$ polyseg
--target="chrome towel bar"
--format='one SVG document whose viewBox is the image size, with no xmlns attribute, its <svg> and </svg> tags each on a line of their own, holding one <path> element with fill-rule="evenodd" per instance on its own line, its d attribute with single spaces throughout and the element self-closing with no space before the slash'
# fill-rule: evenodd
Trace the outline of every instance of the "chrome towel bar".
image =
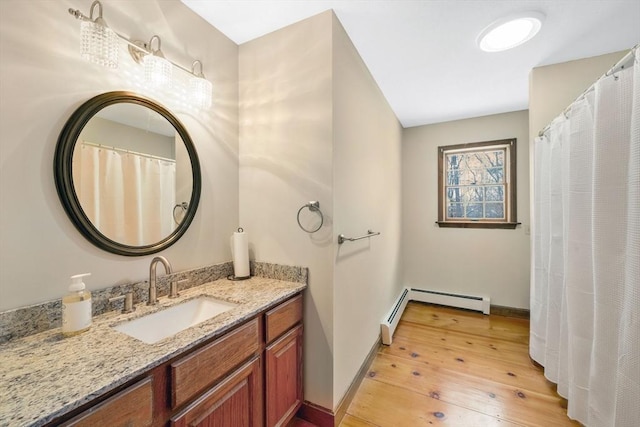
<svg viewBox="0 0 640 427">
<path fill-rule="evenodd" d="M 355 241 L 363 239 L 372 237 L 373 236 L 380 235 L 380 232 L 375 232 L 371 230 L 368 230 L 366 235 L 354 238 L 350 238 L 346 237 L 342 234 L 341 233 L 338 237 L 338 244 L 342 244 L 346 241 Z"/>
</svg>

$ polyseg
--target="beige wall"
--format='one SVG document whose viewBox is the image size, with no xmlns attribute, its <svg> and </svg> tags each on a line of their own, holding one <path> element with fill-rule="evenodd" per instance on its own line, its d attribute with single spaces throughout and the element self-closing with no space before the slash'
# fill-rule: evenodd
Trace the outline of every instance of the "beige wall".
<svg viewBox="0 0 640 427">
<path fill-rule="evenodd" d="M 309 287 L 305 296 L 305 378 L 305 399 L 328 409 L 336 408 L 379 334 L 379 322 L 400 290 L 400 149 L 401 127 L 334 14 L 328 11 L 240 46 L 240 224 L 249 234 L 252 258 L 275 263 L 305 265 L 310 268 Z M 310 200 L 319 200 L 325 220 L 324 226 L 317 233 L 307 234 L 298 227 L 296 220 L 298 209 Z M 367 227 L 382 232 L 382 238 L 337 246 L 337 234 L 357 235 L 366 233 Z M 304 210 L 301 216 L 304 225 L 312 225 L 313 216 Z"/>
<path fill-rule="evenodd" d="M 528 115 L 526 111 L 508 113 L 404 129 L 403 136 L 402 167 L 403 193 L 403 222 L 402 243 L 404 262 L 404 281 L 406 285 L 425 289 L 470 295 L 489 296 L 492 304 L 521 308 L 529 308 L 529 205 Z M 511 138 L 517 138 L 517 203 L 518 221 L 523 223 L 516 230 L 439 228 L 435 222 L 437 218 L 437 146 Z"/>
<path fill-rule="evenodd" d="M 382 234 L 369 239 L 336 245 L 334 236 L 334 338 L 333 407 L 336 408 L 380 334 L 380 322 L 399 294 L 402 286 L 400 241 L 401 227 L 401 142 L 402 128 L 339 21 L 334 16 L 333 31 L 333 153 L 334 235 L 341 233 L 352 237 L 364 235 L 369 228 Z"/>
<path fill-rule="evenodd" d="M 625 55 L 628 51 L 623 51 L 557 64 L 535 68 L 530 72 L 529 81 L 529 134 L 532 142 L 540 131 L 567 107 L 584 91 L 589 87 Z"/>
<path fill-rule="evenodd" d="M 56 194 L 52 168 L 54 151 L 58 136 L 70 114 L 85 101 L 102 92 L 117 90 L 140 90 L 132 75 L 139 75 L 140 69 L 122 47 L 119 70 L 112 70 L 84 61 L 79 54 L 79 22 L 66 12 L 68 8 L 79 9 L 88 15 L 89 2 L 83 0 L 41 1 L 2 0 L 0 6 L 0 311 L 61 297 L 66 291 L 71 275 L 86 272 L 93 274 L 86 282 L 89 289 L 99 289 L 118 283 L 147 279 L 151 256 L 131 258 L 110 254 L 95 247 L 82 237 L 67 217 Z M 200 207 L 192 225 L 179 242 L 161 254 L 167 256 L 176 271 L 230 260 L 229 237 L 237 226 L 238 212 L 238 173 L 237 46 L 178 1 L 141 0 L 128 2 L 104 0 L 104 17 L 112 28 L 131 37 L 148 41 L 153 34 L 160 35 L 165 56 L 187 67 L 196 58 L 202 60 L 207 77 L 215 84 L 214 105 L 209 112 L 174 111 L 190 133 L 200 157 L 203 183 Z"/>
<path fill-rule="evenodd" d="M 326 12 L 241 45 L 239 58 L 240 82 L 240 225 L 248 233 L 252 260 L 309 267 L 309 286 L 305 294 L 304 375 L 305 399 L 327 408 L 332 408 L 333 340 L 333 262 L 332 125 L 331 12 Z M 312 200 L 318 200 L 326 221 L 318 233 L 308 234 L 298 227 L 296 215 L 301 206 Z M 305 208 L 301 217 L 305 225 L 312 226 L 313 217 Z"/>
</svg>

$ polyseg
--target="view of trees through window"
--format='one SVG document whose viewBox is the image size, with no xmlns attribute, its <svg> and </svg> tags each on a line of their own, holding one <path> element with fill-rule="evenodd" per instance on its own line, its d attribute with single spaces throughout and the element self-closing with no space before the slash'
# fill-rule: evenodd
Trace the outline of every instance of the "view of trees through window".
<svg viewBox="0 0 640 427">
<path fill-rule="evenodd" d="M 498 228 L 513 229 L 517 227 L 516 190 L 516 138 L 451 145 L 438 147 L 438 227 L 483 228 Z"/>
<path fill-rule="evenodd" d="M 450 153 L 446 155 L 446 219 L 505 219 L 505 149 L 491 149 L 479 151 Z"/>
</svg>

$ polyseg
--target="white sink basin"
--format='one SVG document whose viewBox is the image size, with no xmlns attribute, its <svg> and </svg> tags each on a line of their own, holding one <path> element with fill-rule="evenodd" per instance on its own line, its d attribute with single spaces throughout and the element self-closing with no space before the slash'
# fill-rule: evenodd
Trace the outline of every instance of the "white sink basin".
<svg viewBox="0 0 640 427">
<path fill-rule="evenodd" d="M 223 301 L 208 297 L 199 297 L 174 306 L 112 327 L 118 331 L 151 345 L 152 344 L 181 331 L 205 321 L 238 306 L 238 304 Z"/>
</svg>

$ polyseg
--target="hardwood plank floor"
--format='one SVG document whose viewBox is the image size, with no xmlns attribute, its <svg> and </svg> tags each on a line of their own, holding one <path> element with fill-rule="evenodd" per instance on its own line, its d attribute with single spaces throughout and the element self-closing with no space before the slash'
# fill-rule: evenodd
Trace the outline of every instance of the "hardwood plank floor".
<svg viewBox="0 0 640 427">
<path fill-rule="evenodd" d="M 476 313 L 414 302 L 409 302 L 394 336 L 393 344 L 380 349 L 341 422 L 340 427 L 376 426 L 380 427 L 429 426 L 434 425 L 464 427 L 499 426 L 581 426 L 566 416 L 566 401 L 556 394 L 555 385 L 545 379 L 541 368 L 532 362 L 528 355 L 529 325 L 528 320 Z"/>
</svg>

